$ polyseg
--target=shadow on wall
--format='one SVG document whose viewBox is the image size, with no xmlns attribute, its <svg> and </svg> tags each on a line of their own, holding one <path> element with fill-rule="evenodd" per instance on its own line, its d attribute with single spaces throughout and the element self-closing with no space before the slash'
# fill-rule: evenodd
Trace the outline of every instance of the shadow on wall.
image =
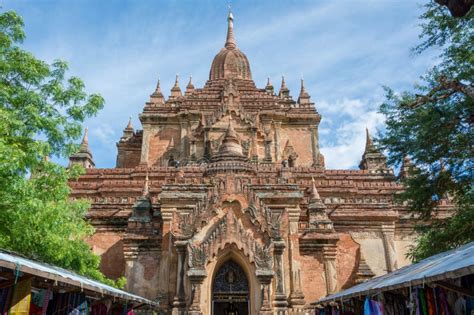
<svg viewBox="0 0 474 315">
<path fill-rule="evenodd" d="M 341 286 L 341 290 L 344 290 L 353 286 L 356 284 L 357 277 L 357 273 L 359 268 L 360 262 L 361 253 L 360 250 L 360 245 L 359 248 L 357 250 L 355 260 L 356 263 L 354 265 L 350 276 L 345 283 Z"/>
<path fill-rule="evenodd" d="M 125 262 L 123 250 L 123 241 L 118 241 L 106 250 L 101 256 L 101 260 L 100 269 L 103 274 L 107 277 L 112 279 L 116 279 L 124 275 L 125 267 Z"/>
</svg>

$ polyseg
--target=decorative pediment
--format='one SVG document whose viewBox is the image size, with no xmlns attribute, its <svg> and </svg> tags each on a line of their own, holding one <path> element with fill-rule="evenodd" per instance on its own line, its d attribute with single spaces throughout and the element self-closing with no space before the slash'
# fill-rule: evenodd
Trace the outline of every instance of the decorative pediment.
<svg viewBox="0 0 474 315">
<path fill-rule="evenodd" d="M 190 268 L 201 268 L 215 256 L 219 254 L 219 250 L 224 249 L 226 245 L 234 244 L 240 250 L 248 257 L 250 262 L 255 262 L 257 268 L 265 269 L 272 265 L 272 257 L 270 254 L 270 241 L 265 239 L 260 235 L 251 229 L 245 227 L 241 220 L 235 216 L 234 211 L 230 209 L 226 212 L 221 214 L 219 218 L 210 223 L 210 226 L 202 230 L 190 239 L 188 252 L 189 254 L 188 264 Z"/>
</svg>

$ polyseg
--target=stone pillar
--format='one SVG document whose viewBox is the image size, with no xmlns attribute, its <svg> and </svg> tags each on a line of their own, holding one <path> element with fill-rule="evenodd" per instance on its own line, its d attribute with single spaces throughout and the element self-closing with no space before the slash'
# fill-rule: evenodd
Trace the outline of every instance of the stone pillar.
<svg viewBox="0 0 474 315">
<path fill-rule="evenodd" d="M 275 278 L 276 281 L 275 286 L 275 293 L 273 302 L 273 306 L 279 310 L 286 310 L 288 305 L 287 298 L 285 291 L 284 274 L 283 258 L 283 254 L 285 247 L 285 242 L 281 240 L 277 240 L 273 242 L 274 246 L 275 272 L 276 277 Z"/>
<path fill-rule="evenodd" d="M 290 267 L 291 276 L 290 279 L 291 280 L 290 287 L 290 303 L 292 307 L 303 307 L 305 304 L 304 295 L 301 289 L 300 274 L 300 269 L 295 262 L 297 257 L 294 257 L 295 249 L 297 250 L 299 246 L 298 239 L 298 225 L 301 209 L 298 207 L 294 208 L 287 208 L 289 223 L 288 248 L 288 256 Z"/>
<path fill-rule="evenodd" d="M 332 294 L 336 292 L 337 288 L 337 276 L 336 263 L 337 245 L 333 244 L 328 244 L 323 246 L 323 258 L 325 274 L 327 294 Z"/>
<path fill-rule="evenodd" d="M 256 128 L 252 128 L 251 133 L 251 148 L 252 146 L 251 154 L 251 158 L 252 162 L 258 162 L 258 157 L 257 138 L 257 130 Z"/>
<path fill-rule="evenodd" d="M 273 277 L 273 271 L 269 269 L 267 270 L 257 270 L 256 273 L 257 278 L 260 284 L 262 297 L 262 303 L 260 307 L 259 314 L 260 315 L 270 315 L 271 313 L 270 298 L 270 284 Z"/>
<path fill-rule="evenodd" d="M 172 230 L 172 224 L 173 216 L 176 211 L 176 208 L 172 208 L 162 205 L 161 209 L 161 213 L 163 222 L 163 232 L 162 250 L 163 252 L 161 260 L 162 269 L 161 267 L 160 269 L 159 286 L 161 294 L 164 296 L 160 301 L 160 303 L 168 305 L 170 299 L 172 299 L 172 296 L 169 296 L 169 292 L 173 292 L 176 287 L 175 287 L 170 274 L 170 269 L 174 270 L 172 263 L 174 262 L 175 256 L 172 249 L 173 245 L 172 238 L 173 231 Z"/>
<path fill-rule="evenodd" d="M 274 131 L 275 151 L 275 161 L 280 161 L 280 136 L 281 122 L 274 122 Z"/>
<path fill-rule="evenodd" d="M 203 280 L 207 277 L 205 269 L 190 269 L 188 272 L 188 276 L 190 280 L 192 288 L 192 301 L 189 310 L 188 315 L 203 315 L 200 307 L 201 301 L 201 287 Z"/>
<path fill-rule="evenodd" d="M 149 126 L 145 125 L 144 126 L 143 133 L 142 146 L 141 151 L 140 164 L 144 165 L 148 165 L 149 163 L 148 159 L 149 157 L 149 150 L 151 131 Z"/>
<path fill-rule="evenodd" d="M 312 126 L 310 127 L 311 135 L 312 149 L 313 167 L 318 167 L 320 166 L 319 159 L 320 152 L 319 151 L 319 146 L 318 131 L 318 127 L 316 126 Z"/>
<path fill-rule="evenodd" d="M 181 138 L 180 145 L 180 153 L 181 159 L 185 159 L 187 156 L 187 151 L 188 123 L 187 121 L 180 121 L 180 140 Z"/>
<path fill-rule="evenodd" d="M 395 246 L 394 237 L 395 228 L 393 224 L 389 225 L 382 225 L 381 228 L 383 244 L 384 248 L 387 271 L 387 272 L 391 272 L 397 269 L 397 263 Z"/>
<path fill-rule="evenodd" d="M 271 149 L 271 144 L 272 140 L 268 138 L 267 137 L 264 141 L 265 149 L 265 153 L 264 162 L 270 163 L 272 162 Z"/>
<path fill-rule="evenodd" d="M 173 301 L 173 315 L 176 315 L 182 312 L 186 305 L 184 287 L 185 264 L 186 258 L 186 247 L 188 243 L 187 241 L 175 241 L 175 245 L 178 257 L 177 279 L 176 282 L 176 294 Z"/>
</svg>

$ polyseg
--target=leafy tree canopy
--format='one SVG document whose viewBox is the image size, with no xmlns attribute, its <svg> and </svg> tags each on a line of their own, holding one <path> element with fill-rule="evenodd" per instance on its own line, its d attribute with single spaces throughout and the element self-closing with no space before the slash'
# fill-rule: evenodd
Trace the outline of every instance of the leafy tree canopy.
<svg viewBox="0 0 474 315">
<path fill-rule="evenodd" d="M 415 87 L 413 92 L 396 93 L 387 87 L 386 102 L 379 108 L 386 117 L 386 130 L 378 140 L 379 144 L 389 152 L 389 164 L 400 165 L 407 156 L 412 164 L 407 175 L 403 180 L 407 190 L 398 197 L 406 202 L 410 210 L 420 219 L 418 227 L 419 236 L 417 244 L 410 250 L 409 254 L 413 260 L 418 260 L 442 251 L 450 249 L 474 240 L 473 180 L 474 108 L 474 88 L 473 83 L 474 65 L 474 12 L 473 8 L 463 17 L 457 18 L 450 15 L 448 9 L 432 1 L 425 6 L 426 12 L 421 16 L 422 24 L 421 43 L 413 50 L 420 54 L 432 47 L 440 49 L 439 63 L 427 72 L 422 78 L 423 83 Z M 439 219 L 440 201 L 445 197 L 452 202 L 454 209 L 451 217 L 444 220 Z"/>
<path fill-rule="evenodd" d="M 93 233 L 92 226 L 84 219 L 89 205 L 85 200 L 69 201 L 68 179 L 77 177 L 83 170 L 76 167 L 68 169 L 49 161 L 47 157 L 53 156 L 65 158 L 79 148 L 74 143 L 81 135 L 81 123 L 86 118 L 94 115 L 103 107 L 104 101 L 100 95 L 94 94 L 88 95 L 84 90 L 84 83 L 77 77 L 66 78 L 67 64 L 61 61 L 56 61 L 50 65 L 36 58 L 30 53 L 23 50 L 20 46 L 25 37 L 22 19 L 14 11 L 0 13 L 0 247 L 20 253 L 26 256 L 66 268 L 112 285 L 123 285 L 123 280 L 115 282 L 106 278 L 99 270 L 100 257 L 93 254 L 85 239 Z"/>
</svg>

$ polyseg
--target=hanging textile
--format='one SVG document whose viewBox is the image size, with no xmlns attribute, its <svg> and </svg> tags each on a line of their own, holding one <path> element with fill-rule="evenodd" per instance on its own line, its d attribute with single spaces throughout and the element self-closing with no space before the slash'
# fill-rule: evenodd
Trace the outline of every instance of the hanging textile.
<svg viewBox="0 0 474 315">
<path fill-rule="evenodd" d="M 422 288 L 417 288 L 418 293 L 418 297 L 420 312 L 421 315 L 428 315 L 425 290 Z"/>
<path fill-rule="evenodd" d="M 70 292 L 68 301 L 69 305 L 69 315 L 87 315 L 88 311 L 88 306 L 85 294 L 83 293 L 71 293 Z"/>
<path fill-rule="evenodd" d="M 439 311 L 439 315 L 452 315 L 452 313 L 450 309 L 444 289 L 437 287 L 435 290 L 437 298 L 438 302 L 439 301 L 438 305 L 439 305 L 438 309 Z"/>
<path fill-rule="evenodd" d="M 14 291 L 12 296 L 11 305 L 9 313 L 11 315 L 25 315 L 29 314 L 29 310 L 31 301 L 31 288 L 32 278 L 28 278 L 30 279 L 23 280 L 17 283 L 14 287 Z"/>
<path fill-rule="evenodd" d="M 36 293 L 32 293 L 32 298 L 30 308 L 30 314 L 41 315 L 45 315 L 49 302 L 51 295 L 51 290 L 49 289 L 41 289 L 40 291 Z"/>
<path fill-rule="evenodd" d="M 12 291 L 13 287 L 11 286 L 1 289 L 0 290 L 0 315 L 6 315 L 9 309 L 11 300 Z"/>
<path fill-rule="evenodd" d="M 367 297 L 364 304 L 364 315 L 384 315 L 384 311 L 382 303 L 374 300 L 369 299 L 369 297 Z"/>
</svg>

